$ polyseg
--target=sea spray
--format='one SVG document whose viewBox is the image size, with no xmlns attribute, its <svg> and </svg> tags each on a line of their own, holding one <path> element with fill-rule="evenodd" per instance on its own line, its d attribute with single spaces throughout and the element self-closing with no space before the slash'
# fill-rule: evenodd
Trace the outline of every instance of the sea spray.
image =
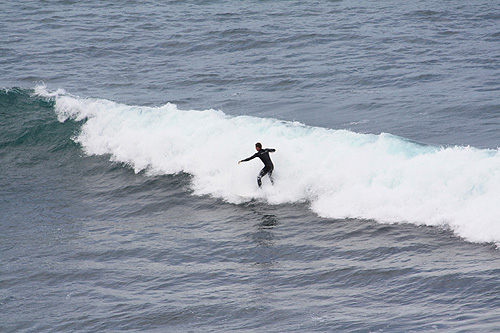
<svg viewBox="0 0 500 333">
<path fill-rule="evenodd" d="M 383 223 L 409 223 L 450 228 L 459 236 L 474 242 L 500 242 L 500 207 L 496 204 L 500 194 L 500 155 L 498 150 L 483 150 L 470 147 L 435 147 L 422 145 L 385 133 L 379 135 L 354 133 L 350 131 L 307 126 L 299 123 L 245 116 L 230 116 L 216 110 L 180 110 L 173 104 L 156 107 L 129 106 L 101 99 L 83 99 L 60 92 L 50 93 L 39 87 L 36 92 L 43 96 L 50 96 L 56 100 L 55 108 L 59 121 L 63 122 L 69 119 L 82 122 L 80 130 L 74 139 L 88 155 L 109 155 L 111 160 L 127 164 L 137 172 L 144 171 L 149 174 L 174 174 L 182 172 L 192 175 L 192 189 L 196 195 L 210 195 L 235 204 L 257 199 L 272 204 L 308 202 L 312 210 L 323 217 L 373 219 Z M 275 166 L 275 187 L 264 181 L 263 191 L 257 188 L 256 177 L 262 166 L 258 159 L 238 166 L 237 161 L 253 154 L 256 141 L 278 150 L 272 156 Z"/>
</svg>

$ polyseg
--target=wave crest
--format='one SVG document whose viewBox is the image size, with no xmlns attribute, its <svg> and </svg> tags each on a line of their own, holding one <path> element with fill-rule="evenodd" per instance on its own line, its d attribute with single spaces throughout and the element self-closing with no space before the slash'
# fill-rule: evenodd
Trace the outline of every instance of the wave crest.
<svg viewBox="0 0 500 333">
<path fill-rule="evenodd" d="M 459 236 L 474 242 L 500 242 L 500 208 L 496 203 L 500 195 L 500 155 L 498 150 L 483 150 L 470 147 L 435 147 L 422 145 L 385 133 L 379 135 L 361 134 L 348 131 L 306 126 L 300 123 L 245 116 L 232 117 L 216 110 L 180 110 L 173 104 L 156 107 L 129 106 L 100 99 L 84 99 L 57 93 L 55 110 L 61 123 L 70 119 L 82 122 L 80 133 L 74 137 L 88 155 L 109 155 L 113 161 L 125 163 L 138 172 L 145 170 L 148 174 L 173 174 L 183 172 L 192 175 L 192 189 L 196 195 L 211 195 L 235 204 L 256 199 L 273 204 L 302 202 L 309 202 L 312 210 L 323 217 L 373 219 L 383 223 L 396 223 L 403 222 L 421 225 L 443 226 L 452 230 Z M 258 159 L 238 166 L 237 161 L 253 154 L 253 145 L 258 141 L 277 150 L 272 156 L 275 166 L 275 186 L 265 182 L 263 191 L 258 189 L 255 178 L 262 165 Z"/>
</svg>

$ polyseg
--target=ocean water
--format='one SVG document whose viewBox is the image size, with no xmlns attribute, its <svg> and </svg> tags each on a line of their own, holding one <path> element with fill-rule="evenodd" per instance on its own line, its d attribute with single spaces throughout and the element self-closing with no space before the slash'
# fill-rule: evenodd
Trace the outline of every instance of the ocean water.
<svg viewBox="0 0 500 333">
<path fill-rule="evenodd" d="M 252 332 L 335 331 L 363 332 L 452 331 L 492 332 L 500 330 L 500 144 L 500 4 L 490 1 L 362 1 L 107 1 L 14 1 L 2 4 L 0 15 L 0 276 L 0 332 L 91 331 L 142 331 L 177 332 L 236 331 Z M 277 150 L 273 154 L 275 185 L 266 178 L 260 190 L 255 179 L 262 165 L 258 159 L 238 165 L 237 161 L 252 155 L 257 141 Z"/>
</svg>

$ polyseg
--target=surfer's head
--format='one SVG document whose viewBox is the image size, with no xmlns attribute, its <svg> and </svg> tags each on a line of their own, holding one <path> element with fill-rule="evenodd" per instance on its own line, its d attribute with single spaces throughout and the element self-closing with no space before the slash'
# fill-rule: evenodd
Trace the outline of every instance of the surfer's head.
<svg viewBox="0 0 500 333">
<path fill-rule="evenodd" d="M 257 151 L 261 149 L 262 149 L 262 144 L 259 142 L 258 141 L 255 145 L 255 147 Z"/>
</svg>

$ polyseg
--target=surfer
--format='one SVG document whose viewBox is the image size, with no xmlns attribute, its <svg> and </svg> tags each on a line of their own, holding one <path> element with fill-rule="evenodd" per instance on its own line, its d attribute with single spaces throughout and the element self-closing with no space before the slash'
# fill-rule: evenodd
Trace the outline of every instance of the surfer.
<svg viewBox="0 0 500 333">
<path fill-rule="evenodd" d="M 262 187 L 262 183 L 261 178 L 268 174 L 272 185 L 274 182 L 272 177 L 272 173 L 274 169 L 274 166 L 269 155 L 269 153 L 277 151 L 273 148 L 268 148 L 262 149 L 262 145 L 259 141 L 255 146 L 257 153 L 245 159 L 239 161 L 238 164 L 242 162 L 250 161 L 256 157 L 259 157 L 264 164 L 264 168 L 260 172 L 257 178 L 258 187 Z"/>
</svg>

